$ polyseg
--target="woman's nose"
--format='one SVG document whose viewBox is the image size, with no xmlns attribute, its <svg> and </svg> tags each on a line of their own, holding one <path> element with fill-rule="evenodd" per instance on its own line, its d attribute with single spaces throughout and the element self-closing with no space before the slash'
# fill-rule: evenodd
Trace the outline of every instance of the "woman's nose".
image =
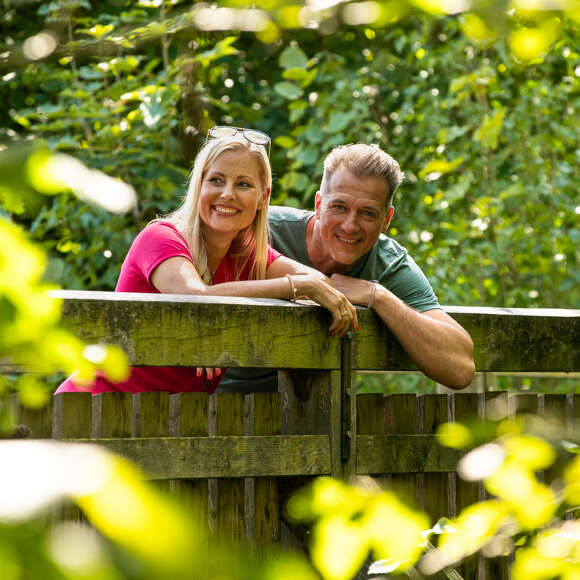
<svg viewBox="0 0 580 580">
<path fill-rule="evenodd" d="M 226 182 L 223 188 L 221 193 L 221 197 L 225 199 L 230 199 L 235 196 L 234 195 L 234 187 L 232 183 Z"/>
</svg>

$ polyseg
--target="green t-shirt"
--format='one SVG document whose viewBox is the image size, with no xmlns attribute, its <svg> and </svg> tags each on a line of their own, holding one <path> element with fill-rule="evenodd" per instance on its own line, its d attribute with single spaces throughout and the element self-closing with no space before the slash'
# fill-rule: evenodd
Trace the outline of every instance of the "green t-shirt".
<svg viewBox="0 0 580 580">
<path fill-rule="evenodd" d="M 361 257 L 345 275 L 364 280 L 376 280 L 411 307 L 422 312 L 441 307 L 427 279 L 405 248 L 389 237 L 381 234 L 378 241 L 371 251 Z M 306 243 L 306 227 L 309 220 L 315 213 L 286 207 L 271 206 L 269 210 L 269 225 L 272 236 L 272 246 L 284 255 L 315 269 L 309 258 Z"/>
</svg>

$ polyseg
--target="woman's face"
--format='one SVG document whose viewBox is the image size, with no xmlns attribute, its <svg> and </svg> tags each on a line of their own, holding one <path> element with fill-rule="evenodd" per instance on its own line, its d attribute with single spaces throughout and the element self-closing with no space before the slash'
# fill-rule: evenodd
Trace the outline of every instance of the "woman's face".
<svg viewBox="0 0 580 580">
<path fill-rule="evenodd" d="M 231 150 L 222 153 L 217 158 L 207 169 L 202 179 L 200 199 L 200 217 L 207 230 L 225 235 L 234 239 L 238 232 L 252 224 L 258 210 L 266 206 L 269 192 L 265 188 L 262 178 L 258 161 L 247 151 Z"/>
</svg>

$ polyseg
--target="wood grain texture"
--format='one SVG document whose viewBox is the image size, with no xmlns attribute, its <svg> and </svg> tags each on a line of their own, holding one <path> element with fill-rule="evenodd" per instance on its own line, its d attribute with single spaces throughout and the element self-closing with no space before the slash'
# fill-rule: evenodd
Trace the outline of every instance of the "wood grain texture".
<svg viewBox="0 0 580 580">
<path fill-rule="evenodd" d="M 98 292 L 58 291 L 52 295 L 63 300 L 63 321 L 77 334 L 89 342 L 113 342 L 124 348 L 133 364 L 165 365 L 238 366 L 325 369 L 340 369 L 340 339 L 329 336 L 330 314 L 320 306 L 265 299 L 227 298 Z M 474 340 L 476 368 L 480 371 L 521 372 L 580 372 L 580 310 L 550 309 L 516 309 L 461 307 L 444 307 L 445 311 L 466 328 Z M 415 366 L 386 327 L 373 312 L 359 307 L 357 311 L 360 329 L 352 338 L 352 368 L 366 370 L 417 370 Z"/>
<path fill-rule="evenodd" d="M 309 475 L 307 476 L 330 475 L 330 454 L 327 435 L 304 435 L 302 436 L 277 436 L 245 437 L 227 436 L 184 438 L 156 438 L 100 439 L 98 444 L 135 462 L 144 470 L 149 479 L 184 479 L 242 477 L 269 477 Z M 75 438 L 68 440 L 77 442 L 94 443 L 96 440 Z"/>
<path fill-rule="evenodd" d="M 425 435 L 358 435 L 357 440 L 357 474 L 389 474 L 436 473 L 454 471 L 462 452 L 440 446 L 435 435 Z"/>
<path fill-rule="evenodd" d="M 242 366 L 275 368 L 296 366 L 297 361 L 302 368 L 329 368 L 336 369 L 340 367 L 340 339 L 330 336 L 328 331 L 331 321 L 330 314 L 323 308 L 313 305 L 301 305 L 280 300 L 205 297 L 103 292 L 78 292 L 62 291 L 52 295 L 63 298 L 63 321 L 68 328 L 87 342 L 105 342 L 117 344 L 123 348 L 133 365 L 210 366 L 217 367 Z"/>
</svg>

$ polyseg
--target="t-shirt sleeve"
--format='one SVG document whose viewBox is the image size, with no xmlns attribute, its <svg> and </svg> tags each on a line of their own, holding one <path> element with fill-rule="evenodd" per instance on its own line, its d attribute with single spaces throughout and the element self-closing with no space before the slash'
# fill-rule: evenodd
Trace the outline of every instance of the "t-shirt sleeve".
<svg viewBox="0 0 580 580">
<path fill-rule="evenodd" d="M 157 266 L 167 259 L 174 257 L 182 257 L 192 262 L 192 258 L 187 243 L 183 237 L 172 225 L 162 222 L 156 222 L 147 226 L 135 239 L 124 262 L 116 291 L 147 291 L 138 287 L 142 284 L 151 285 L 150 276 Z"/>
<path fill-rule="evenodd" d="M 282 254 L 270 246 L 268 246 L 267 255 L 267 262 L 266 267 L 269 267 L 272 263 L 273 262 L 282 255 Z"/>
<path fill-rule="evenodd" d="M 408 305 L 421 312 L 441 308 L 435 293 L 425 275 L 409 254 L 404 254 L 393 268 L 389 268 L 378 281 Z"/>
</svg>

